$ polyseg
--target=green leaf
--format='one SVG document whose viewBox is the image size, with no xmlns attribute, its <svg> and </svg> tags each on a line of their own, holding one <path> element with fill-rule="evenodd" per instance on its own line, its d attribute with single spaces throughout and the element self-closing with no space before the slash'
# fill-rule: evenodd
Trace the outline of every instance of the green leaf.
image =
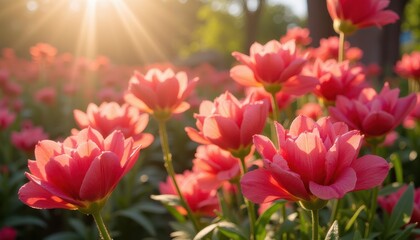
<svg viewBox="0 0 420 240">
<path fill-rule="evenodd" d="M 345 231 L 347 232 L 352 226 L 363 209 L 365 209 L 365 205 L 363 205 L 359 207 L 351 218 L 348 222 L 345 227 Z"/>
<path fill-rule="evenodd" d="M 218 224 L 219 223 L 216 223 L 209 225 L 201 230 L 201 231 L 197 233 L 193 240 L 199 240 L 203 239 L 209 234 L 217 228 Z"/>
<path fill-rule="evenodd" d="M 160 201 L 175 219 L 179 222 L 184 222 L 186 221 L 185 217 L 181 214 L 179 212 L 175 207 L 177 206 L 181 206 L 181 203 L 179 197 L 175 195 L 152 195 L 151 197 L 153 200 Z"/>
<path fill-rule="evenodd" d="M 257 240 L 261 240 L 265 239 L 266 234 L 266 226 L 270 220 L 271 216 L 282 207 L 285 203 L 284 201 L 278 201 L 273 204 L 262 214 L 261 215 L 257 220 L 255 225 L 256 227 L 255 232 L 256 238 Z"/>
<path fill-rule="evenodd" d="M 339 238 L 339 231 L 338 224 L 337 220 L 335 220 L 330 228 L 327 233 L 325 240 L 338 240 Z"/>
<path fill-rule="evenodd" d="M 36 217 L 30 216 L 13 216 L 9 218 L 8 218 L 4 221 L 4 225 L 12 226 L 31 225 L 40 226 L 38 227 L 46 228 L 47 226 L 47 224 L 42 220 Z"/>
<path fill-rule="evenodd" d="M 163 206 L 155 202 L 145 202 L 143 201 L 142 203 L 136 206 L 136 208 L 143 212 L 146 212 L 158 214 L 163 214 L 166 212 L 165 208 L 161 207 Z"/>
<path fill-rule="evenodd" d="M 406 226 L 404 230 L 399 232 L 390 240 L 396 240 L 411 239 L 411 235 L 413 230 L 416 226 L 418 224 L 411 224 L 407 226 Z"/>
<path fill-rule="evenodd" d="M 134 211 L 131 209 L 126 209 L 128 210 L 124 210 L 116 212 L 116 215 L 119 216 L 123 216 L 129 218 L 134 221 L 140 225 L 150 234 L 154 236 L 156 235 L 156 231 L 153 225 L 148 218 L 147 218 L 142 214 L 140 212 Z"/>
<path fill-rule="evenodd" d="M 218 230 L 224 235 L 230 239 L 237 240 L 246 240 L 247 238 L 243 235 L 242 231 L 238 228 L 238 226 L 233 223 L 225 221 L 221 222 L 220 221 L 217 225 Z"/>
<path fill-rule="evenodd" d="M 404 225 L 408 223 L 411 217 L 412 212 L 413 208 L 414 196 L 414 188 L 412 184 L 410 184 L 397 203 L 394 207 L 388 222 L 387 225 L 386 232 L 388 237 L 390 232 L 391 233 L 395 230 L 399 229 L 400 228 Z"/>
<path fill-rule="evenodd" d="M 72 218 L 70 220 L 69 218 L 69 223 L 76 232 L 81 236 L 87 236 L 88 234 L 88 230 L 87 230 L 85 225 L 80 219 Z"/>
<path fill-rule="evenodd" d="M 401 184 L 396 182 L 394 183 L 393 183 L 382 188 L 380 190 L 378 194 L 380 196 L 385 196 L 393 193 L 397 191 L 398 191 L 398 189 L 403 185 Z"/>
<path fill-rule="evenodd" d="M 58 233 L 57 233 L 50 235 L 43 240 L 82 240 L 82 238 L 77 234 L 73 232 L 60 232 Z"/>
</svg>

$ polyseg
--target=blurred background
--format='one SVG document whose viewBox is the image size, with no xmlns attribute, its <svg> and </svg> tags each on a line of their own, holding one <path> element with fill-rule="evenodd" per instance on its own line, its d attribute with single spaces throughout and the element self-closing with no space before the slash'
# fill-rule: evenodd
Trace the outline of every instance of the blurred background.
<svg viewBox="0 0 420 240">
<path fill-rule="evenodd" d="M 0 0 L 0 48 L 9 47 L 15 49 L 18 56 L 29 57 L 29 48 L 39 42 L 51 44 L 61 53 L 67 52 L 77 56 L 92 58 L 102 55 L 108 56 L 115 63 L 134 65 L 169 61 L 177 63 L 195 64 L 199 62 L 210 61 L 227 67 L 234 60 L 230 55 L 232 51 L 248 52 L 249 46 L 255 41 L 264 43 L 272 39 L 279 39 L 290 28 L 296 26 L 308 27 L 311 31 L 312 47 L 319 46 L 319 39 L 334 35 L 330 18 L 325 8 L 325 0 Z M 376 62 L 384 66 L 394 63 L 400 55 L 400 50 L 409 51 L 419 46 L 420 28 L 420 0 L 391 0 L 390 7 L 402 17 L 398 23 L 389 25 L 380 30 L 373 28 L 361 31 L 350 39 L 354 45 L 365 50 L 364 59 L 365 63 Z"/>
</svg>

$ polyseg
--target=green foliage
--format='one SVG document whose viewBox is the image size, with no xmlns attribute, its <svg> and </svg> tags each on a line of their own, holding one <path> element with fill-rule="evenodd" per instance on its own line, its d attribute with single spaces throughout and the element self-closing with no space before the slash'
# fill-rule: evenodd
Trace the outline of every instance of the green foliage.
<svg viewBox="0 0 420 240">
<path fill-rule="evenodd" d="M 420 50 L 420 16 L 419 12 L 420 6 L 420 0 L 409 0 L 405 8 L 403 21 L 402 24 L 402 29 L 411 33 L 412 39 L 412 43 L 408 49 L 405 50 L 407 51 Z"/>
</svg>

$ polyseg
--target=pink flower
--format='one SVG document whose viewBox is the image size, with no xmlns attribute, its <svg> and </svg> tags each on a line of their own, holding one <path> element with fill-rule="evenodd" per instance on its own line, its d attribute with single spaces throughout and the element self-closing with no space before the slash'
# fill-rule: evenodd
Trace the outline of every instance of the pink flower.
<svg viewBox="0 0 420 240">
<path fill-rule="evenodd" d="M 21 201 L 29 206 L 33 208 L 45 209 L 60 208 L 74 210 L 79 210 L 83 212 L 90 213 L 95 208 L 102 207 L 123 176 L 132 168 L 138 158 L 139 148 L 133 146 L 133 141 L 131 138 L 125 139 L 121 132 L 115 131 L 104 139 L 102 135 L 97 131 L 91 128 L 82 129 L 77 135 L 70 136 L 62 142 L 56 142 L 49 140 L 45 140 L 38 143 L 35 149 L 35 156 L 36 160 L 28 160 L 28 167 L 31 173 L 24 173 L 30 181 L 21 187 L 18 194 Z"/>
<path fill-rule="evenodd" d="M 202 188 L 197 181 L 197 177 L 194 173 L 186 170 L 183 174 L 177 174 L 175 177 L 181 191 L 182 196 L 183 196 L 191 210 L 194 214 L 208 216 L 215 216 L 215 211 L 219 209 L 219 204 L 216 193 L 216 190 L 207 190 Z M 175 187 L 171 178 L 168 176 L 166 182 L 159 184 L 160 193 L 163 194 L 177 195 Z M 186 215 L 187 211 L 181 206 L 178 206 L 177 209 L 181 214 Z"/>
<path fill-rule="evenodd" d="M 420 52 L 413 52 L 410 54 L 405 54 L 403 55 L 401 60 L 396 63 L 395 68 L 395 72 L 401 76 L 401 77 L 408 78 L 419 81 L 420 83 Z"/>
<path fill-rule="evenodd" d="M 320 80 L 314 91 L 315 95 L 327 102 L 333 103 L 336 99 L 338 95 L 343 95 L 351 99 L 357 97 L 361 91 L 363 89 L 368 86 L 365 80 L 365 75 L 361 66 L 350 66 L 350 62 L 346 61 L 339 63 L 335 60 L 331 59 L 324 62 L 318 59 L 317 59 L 311 69 L 307 68 L 305 73 Z"/>
<path fill-rule="evenodd" d="M 335 107 L 329 107 L 329 113 L 335 120 L 344 122 L 349 125 L 350 128 L 359 130 L 368 137 L 379 137 L 391 131 L 399 125 L 415 106 L 416 102 L 416 97 L 414 93 L 406 97 L 399 98 L 399 89 L 390 89 L 389 84 L 385 83 L 383 88 L 379 94 L 372 88 L 367 88 L 362 91 L 357 99 L 352 100 L 342 96 L 338 96 L 337 98 Z"/>
<path fill-rule="evenodd" d="M 277 41 L 273 40 L 263 45 L 255 42 L 250 49 L 250 56 L 237 52 L 233 52 L 232 55 L 243 64 L 232 68 L 230 72 L 232 78 L 240 84 L 246 86 L 263 87 L 269 92 L 276 92 L 280 90 L 295 95 L 302 95 L 312 90 L 317 83 L 316 79 L 301 75 L 301 72 L 303 67 L 307 61 L 306 58 L 299 56 L 296 51 L 294 40 L 283 44 Z"/>
<path fill-rule="evenodd" d="M 163 119 L 165 120 L 172 115 L 170 114 L 181 113 L 187 110 L 190 106 L 185 100 L 194 88 L 198 79 L 196 78 L 189 82 L 185 72 L 174 73 L 173 69 L 168 69 L 163 72 L 157 69 L 150 69 L 145 76 L 137 72 L 130 80 L 128 92 L 125 96 L 125 100 L 130 104 L 138 108 L 142 111 L 152 114 L 159 119 Z"/>
<path fill-rule="evenodd" d="M 311 59 L 315 59 L 319 58 L 321 60 L 325 61 L 331 59 L 338 59 L 339 47 L 339 38 L 335 36 L 331 36 L 333 37 L 326 38 L 320 40 L 320 46 L 317 48 L 312 50 L 311 57 Z M 346 59 L 353 62 L 356 61 L 360 60 L 362 58 L 363 54 L 362 50 L 356 47 L 351 47 L 349 42 L 346 41 L 344 46 L 345 50 L 345 59 Z"/>
<path fill-rule="evenodd" d="M 246 89 L 246 95 L 250 97 L 252 102 L 262 100 L 267 101 L 268 104 L 269 102 L 269 112 L 272 113 L 271 98 L 270 93 L 267 92 L 261 88 L 254 87 L 250 87 Z M 280 91 L 275 94 L 276 99 L 278 108 L 280 111 L 288 107 L 296 98 L 295 96 L 289 94 L 282 91 Z"/>
<path fill-rule="evenodd" d="M 190 127 L 185 128 L 188 135 L 192 140 L 201 144 L 213 144 L 218 146 L 223 149 L 231 152 L 235 152 L 250 148 L 252 141 L 252 136 L 259 133 L 263 130 L 268 114 L 268 103 L 261 101 L 251 102 L 247 99 L 241 102 L 227 91 L 212 102 L 208 101 L 203 101 L 200 106 L 199 113 L 195 114 L 197 130 Z"/>
<path fill-rule="evenodd" d="M 15 115 L 12 111 L 11 113 L 7 108 L 0 107 L 0 130 L 2 130 L 8 128 L 14 121 L 16 117 L 16 113 Z"/>
<path fill-rule="evenodd" d="M 56 89 L 52 87 L 46 87 L 39 90 L 35 93 L 35 100 L 41 103 L 43 103 L 47 105 L 52 105 L 56 102 L 57 94 Z"/>
<path fill-rule="evenodd" d="M 378 197 L 378 202 L 381 207 L 382 208 L 389 214 L 391 214 L 395 206 L 407 188 L 407 185 L 404 185 L 397 191 L 387 196 L 382 196 Z M 414 200 L 413 209 L 410 221 L 410 223 L 416 223 L 420 222 L 420 188 L 416 188 L 414 192 Z"/>
<path fill-rule="evenodd" d="M 305 28 L 295 27 L 294 28 L 288 29 L 286 33 L 287 34 L 282 37 L 281 36 L 280 42 L 283 44 L 291 40 L 294 40 L 296 44 L 296 45 L 301 47 L 306 46 L 310 44 L 312 40 L 310 37 L 310 33 L 309 29 Z"/>
<path fill-rule="evenodd" d="M 398 15 L 392 11 L 388 10 L 384 10 L 389 4 L 391 0 L 326 0 L 329 13 L 334 22 L 334 28 L 337 33 L 343 32 L 349 34 L 359 29 L 374 26 L 380 27 L 388 24 L 393 23 L 399 19 Z"/>
<path fill-rule="evenodd" d="M 308 102 L 299 109 L 296 111 L 296 115 L 302 115 L 310 118 L 314 120 L 316 120 L 320 118 L 323 114 L 323 111 L 321 106 L 317 103 Z"/>
<path fill-rule="evenodd" d="M 255 135 L 254 140 L 255 147 L 262 157 L 264 162 L 264 167 L 245 174 L 241 180 L 241 184 L 244 196 L 253 202 L 258 203 L 272 202 L 278 199 L 284 199 L 293 201 L 312 202 L 341 198 L 348 192 L 368 189 L 380 185 L 388 174 L 389 166 L 385 159 L 372 155 L 368 155 L 358 158 L 363 136 L 357 131 L 349 131 L 346 125 L 342 122 L 334 123 L 328 118 L 322 118 L 316 122 L 309 118 L 299 115 L 292 123 L 288 132 L 280 124 L 276 124 L 279 146 L 274 146 L 270 139 L 261 135 Z"/>
<path fill-rule="evenodd" d="M 39 43 L 30 48 L 30 54 L 31 54 L 34 61 L 37 62 L 52 63 L 57 53 L 57 49 L 54 47 L 46 43 Z"/>
<path fill-rule="evenodd" d="M 418 93 L 416 94 L 417 98 L 417 101 L 415 106 L 405 119 L 404 118 L 403 125 L 404 127 L 410 129 L 415 128 L 417 123 L 420 123 L 420 93 Z"/>
<path fill-rule="evenodd" d="M 0 230 L 0 240 L 13 240 L 17 239 L 17 232 L 14 228 L 10 227 L 2 227 Z"/>
<path fill-rule="evenodd" d="M 240 173 L 240 161 L 237 157 L 232 156 L 230 152 L 223 150 L 218 147 L 214 145 L 200 145 L 197 149 L 193 163 L 193 170 L 196 174 L 198 183 L 202 188 L 210 190 L 217 189 L 225 183 L 238 177 Z M 248 163 L 251 156 L 248 154 Z"/>
<path fill-rule="evenodd" d="M 12 132 L 11 137 L 11 141 L 14 146 L 18 149 L 22 150 L 26 152 L 32 152 L 34 149 L 36 144 L 40 141 L 48 138 L 48 134 L 44 132 L 43 128 L 41 127 L 34 127 L 30 125 L 31 126 L 23 127 L 20 132 Z"/>
<path fill-rule="evenodd" d="M 86 113 L 79 110 L 74 110 L 74 117 L 79 128 L 83 129 L 89 126 L 95 129 L 101 133 L 101 135 L 106 136 L 110 135 L 115 130 L 119 130 L 123 133 L 125 138 L 132 137 L 135 146 L 141 145 L 141 148 L 146 148 L 153 142 L 154 138 L 152 134 L 147 133 L 143 133 L 148 124 L 149 120 L 148 114 L 139 112 L 139 110 L 126 104 L 120 106 L 117 102 L 104 103 L 99 106 L 90 102 L 87 108 Z"/>
</svg>

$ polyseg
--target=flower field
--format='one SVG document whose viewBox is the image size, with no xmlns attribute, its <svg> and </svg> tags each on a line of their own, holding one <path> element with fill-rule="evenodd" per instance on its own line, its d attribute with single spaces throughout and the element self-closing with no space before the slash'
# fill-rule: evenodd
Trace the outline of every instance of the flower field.
<svg viewBox="0 0 420 240">
<path fill-rule="evenodd" d="M 253 43 L 247 52 L 235 51 L 231 53 L 234 64 L 223 69 L 207 63 L 190 66 L 167 63 L 140 65 L 117 64 L 105 55 L 93 59 L 62 52 L 50 44 L 38 43 L 29 49 L 30 58 L 21 57 L 13 48 L 4 48 L 0 57 L 0 186 L 0 240 L 28 239 L 65 240 L 88 239 L 235 239 L 239 240 L 290 239 L 420 239 L 420 82 L 420 51 L 405 53 L 393 67 L 391 74 L 384 77 L 378 64 L 364 65 L 361 60 L 364 51 L 352 45 L 346 39 L 361 29 L 394 24 L 400 17 L 388 8 L 388 0 L 327 0 L 327 9 L 337 36 L 321 39 L 319 47 L 310 47 L 311 34 L 307 28 L 293 27 L 286 34 L 270 41 Z"/>
</svg>

